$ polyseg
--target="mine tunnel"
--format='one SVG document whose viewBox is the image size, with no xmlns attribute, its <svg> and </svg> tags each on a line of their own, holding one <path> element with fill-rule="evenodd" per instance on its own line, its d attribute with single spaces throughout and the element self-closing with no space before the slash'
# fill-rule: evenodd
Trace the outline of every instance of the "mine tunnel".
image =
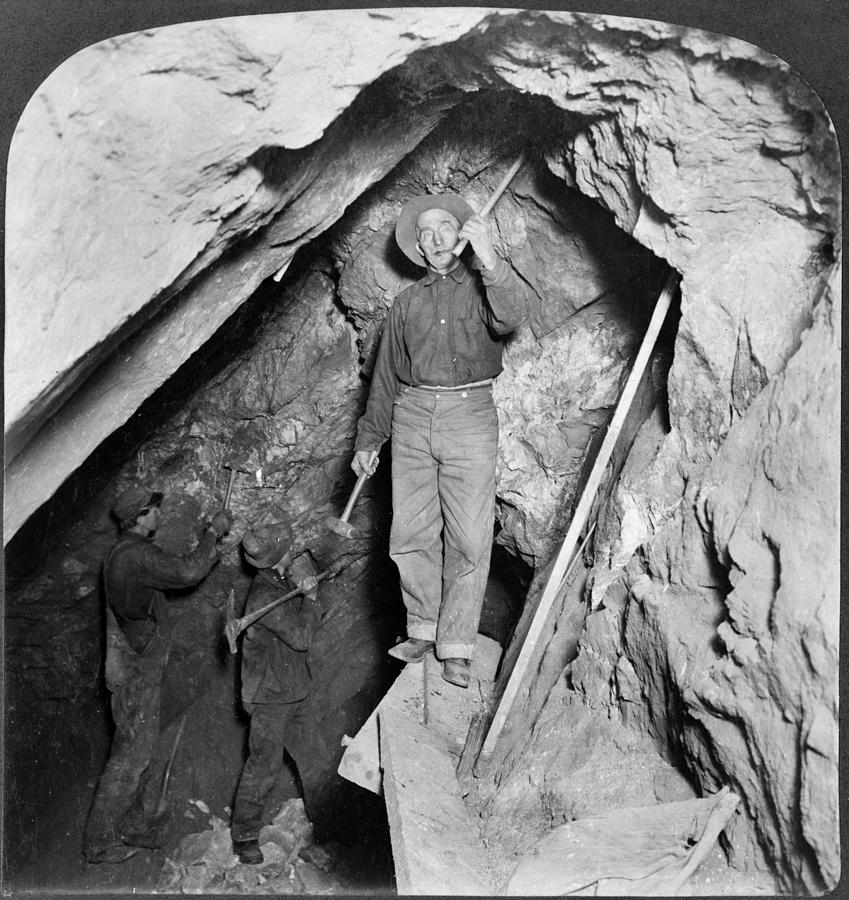
<svg viewBox="0 0 849 900">
<path fill-rule="evenodd" d="M 7 229 L 5 536 L 5 883 L 13 889 L 212 893 L 615 894 L 639 878 L 640 893 L 823 893 L 841 874 L 837 814 L 839 266 L 839 153 L 830 120 L 818 97 L 783 60 L 737 39 L 656 22 L 581 14 L 456 8 L 305 13 L 214 20 L 123 35 L 82 50 L 45 80 L 22 115 L 10 152 Z M 499 427 L 493 550 L 470 689 L 441 681 L 436 660 L 406 667 L 386 654 L 405 634 L 405 612 L 388 544 L 392 513 L 390 445 L 353 506 L 348 537 L 329 529 L 355 488 L 351 460 L 387 313 L 398 293 L 423 275 L 395 244 L 394 225 L 405 202 L 421 194 L 459 194 L 479 211 L 521 153 L 521 164 L 487 218 L 496 251 L 523 285 L 526 321 L 503 341 L 503 370 L 492 387 Z M 239 543 L 245 532 L 285 519 L 293 525 L 295 555 L 317 572 L 337 568 L 320 586 L 321 624 L 309 651 L 319 728 L 332 753 L 333 833 L 314 841 L 297 765 L 287 765 L 264 808 L 264 866 L 240 865 L 230 848 L 230 814 L 247 747 L 249 718 L 240 701 L 240 659 L 224 638 L 229 595 L 241 615 L 253 575 Z M 139 789 L 155 820 L 150 844 L 121 863 L 86 863 L 79 842 L 115 730 L 107 686 L 103 563 L 119 532 L 110 511 L 123 490 L 142 484 L 164 495 L 155 543 L 168 554 L 188 554 L 227 494 L 234 521 L 206 578 L 169 596 L 173 632 L 162 683 L 159 733 Z"/>
</svg>

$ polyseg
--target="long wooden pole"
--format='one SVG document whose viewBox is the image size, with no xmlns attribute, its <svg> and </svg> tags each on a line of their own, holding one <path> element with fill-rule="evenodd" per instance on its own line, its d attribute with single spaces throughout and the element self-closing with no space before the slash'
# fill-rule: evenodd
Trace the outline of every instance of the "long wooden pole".
<svg viewBox="0 0 849 900">
<path fill-rule="evenodd" d="M 597 456 L 586 486 L 577 506 L 518 657 L 496 711 L 481 751 L 482 758 L 491 755 L 513 706 L 528 667 L 533 650 L 547 620 L 580 534 L 586 522 L 604 472 L 669 308 L 679 277 L 677 271 L 668 278 L 657 302 L 650 322 L 628 379 L 608 428 L 606 436 Z"/>
</svg>

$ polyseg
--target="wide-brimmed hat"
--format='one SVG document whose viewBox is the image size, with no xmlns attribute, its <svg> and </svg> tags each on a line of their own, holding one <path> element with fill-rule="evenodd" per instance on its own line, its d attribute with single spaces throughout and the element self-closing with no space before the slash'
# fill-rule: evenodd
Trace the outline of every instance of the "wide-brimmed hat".
<svg viewBox="0 0 849 900">
<path fill-rule="evenodd" d="M 163 498 L 163 494 L 144 486 L 134 486 L 120 493 L 112 505 L 112 511 L 116 518 L 123 524 L 133 523 L 140 513 L 147 508 L 158 506 Z"/>
<path fill-rule="evenodd" d="M 258 527 L 246 532 L 241 540 L 246 560 L 253 566 L 259 569 L 268 568 L 277 564 L 292 547 L 293 539 L 293 533 L 291 527 L 285 522 L 279 522 Z"/>
<path fill-rule="evenodd" d="M 476 213 L 463 198 L 456 194 L 434 194 L 413 198 L 403 207 L 396 224 L 395 235 L 397 243 L 406 256 L 419 266 L 426 266 L 426 260 L 417 248 L 416 223 L 420 214 L 430 209 L 443 209 L 457 217 L 461 226 Z"/>
</svg>

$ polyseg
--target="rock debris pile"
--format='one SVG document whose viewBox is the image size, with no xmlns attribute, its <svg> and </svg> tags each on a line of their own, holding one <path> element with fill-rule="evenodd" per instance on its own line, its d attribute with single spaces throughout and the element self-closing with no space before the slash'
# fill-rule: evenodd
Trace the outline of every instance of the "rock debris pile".
<svg viewBox="0 0 849 900">
<path fill-rule="evenodd" d="M 265 861 L 257 866 L 242 865 L 233 852 L 229 828 L 226 823 L 214 816 L 210 820 L 211 829 L 200 833 L 189 835 L 182 840 L 173 856 L 166 859 L 157 886 L 157 892 L 193 894 L 213 893 L 294 895 L 347 893 L 346 884 L 332 877 L 333 859 L 330 850 L 311 844 L 312 830 L 301 800 L 295 799 L 286 802 L 270 824 L 263 828 L 260 835 L 260 845 Z"/>
</svg>

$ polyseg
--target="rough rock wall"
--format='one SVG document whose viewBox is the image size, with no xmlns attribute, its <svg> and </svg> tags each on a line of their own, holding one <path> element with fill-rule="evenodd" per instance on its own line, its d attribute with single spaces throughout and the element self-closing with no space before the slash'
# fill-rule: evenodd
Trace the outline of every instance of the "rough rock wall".
<svg viewBox="0 0 849 900">
<path fill-rule="evenodd" d="M 354 102 L 361 89 L 417 50 L 453 39 L 486 16 L 486 10 L 457 9 L 438 15 L 415 9 L 384 12 L 355 11 L 238 18 L 156 30 L 113 38 L 78 53 L 51 75 L 25 110 L 10 148 L 7 234 L 6 403 L 6 468 L 5 541 L 87 455 L 181 365 L 270 274 L 284 268 L 299 247 L 332 224 L 359 193 L 388 171 L 432 126 L 432 116 L 449 100 L 441 90 L 407 92 L 403 84 L 376 106 Z"/>
<path fill-rule="evenodd" d="M 680 463 L 664 457 L 669 446 L 647 427 L 642 437 L 646 453 L 623 477 L 605 524 L 623 558 L 629 555 L 622 579 L 591 590 L 599 611 L 591 614 L 570 677 L 582 694 L 617 712 L 632 726 L 652 735 L 704 793 L 729 785 L 743 797 L 742 810 L 728 833 L 732 862 L 741 868 L 756 869 L 765 859 L 782 888 L 816 892 L 836 883 L 840 871 L 837 810 L 838 512 L 833 493 L 839 471 L 835 412 L 838 401 L 836 309 L 828 291 L 814 310 L 815 322 L 782 372 L 773 379 L 730 433 L 699 479 L 680 481 Z M 642 539 L 629 556 L 636 523 Z M 609 560 L 597 565 L 604 576 Z"/>
<path fill-rule="evenodd" d="M 10 596 L 16 658 L 14 692 L 21 699 L 42 696 L 55 681 L 63 685 L 59 709 L 71 690 L 88 703 L 97 684 L 101 631 L 98 569 L 115 534 L 107 515 L 111 499 L 124 483 L 149 482 L 170 495 L 158 543 L 178 553 L 191 549 L 195 524 L 211 514 L 224 494 L 229 464 L 240 468 L 230 503 L 236 515 L 234 540 L 249 526 L 286 517 L 296 523 L 300 549 L 308 550 L 319 570 L 340 559 L 352 566 L 321 591 L 327 614 L 313 654 L 325 735 L 338 754 L 341 735 L 356 732 L 389 678 L 384 651 L 403 630 L 403 612 L 387 556 L 389 459 L 366 488 L 351 519 L 361 529 L 358 541 L 342 541 L 327 531 L 325 517 L 340 514 L 354 479 L 349 467 L 355 422 L 365 403 L 367 375 L 385 313 L 396 291 L 420 274 L 396 254 L 387 254 L 398 209 L 407 197 L 433 186 L 433 171 L 442 172 L 452 188 L 481 199 L 499 178 L 504 161 L 496 125 L 484 136 L 470 121 L 482 126 L 493 110 L 465 108 L 449 119 L 404 163 L 344 216 L 326 241 L 317 241 L 296 259 L 280 285 L 270 278 L 175 380 L 174 396 L 147 410 L 150 434 L 131 449 L 133 453 L 48 557 L 43 572 Z M 597 428 L 606 421 L 645 315 L 646 288 L 659 264 L 614 228 L 610 215 L 561 188 L 536 161 L 520 177 L 495 216 L 502 253 L 522 259 L 522 273 L 532 290 L 532 324 L 510 345 L 504 378 L 522 387 L 522 408 L 513 399 L 519 388 L 507 389 L 499 401 L 509 439 L 502 447 L 501 467 L 511 468 L 511 442 L 546 455 L 534 484 L 550 482 L 545 501 L 552 505 L 563 486 L 573 491 L 578 466 Z M 239 773 L 243 727 L 233 692 L 236 672 L 221 643 L 222 606 L 232 585 L 240 609 L 249 581 L 234 542 L 212 575 L 180 604 L 177 644 L 166 693 L 165 729 L 154 759 L 152 784 L 158 784 L 183 711 L 190 711 L 183 740 L 196 763 L 175 768 L 174 807 L 192 814 L 172 823 L 163 840 L 172 843 L 198 823 L 190 798 L 202 798 L 216 816 L 224 817 Z M 546 508 L 532 491 L 505 490 L 505 535 L 513 535 L 531 559 L 545 540 Z M 85 633 L 86 641 L 66 663 L 64 655 L 47 665 L 42 645 L 50 634 Z M 93 778 L 104 749 L 98 725 L 85 729 Z M 54 584 L 85 599 L 71 606 L 52 607 L 48 596 Z M 44 603 L 50 615 L 36 630 L 24 605 Z M 536 245 L 548 251 L 534 256 L 519 223 L 532 223 Z M 557 270 L 569 290 L 550 292 L 551 270 Z M 520 511 L 536 519 L 521 531 L 511 524 Z M 278 787 L 279 799 L 294 790 L 290 780 Z M 24 728 L 15 755 L 27 753 Z"/>
<path fill-rule="evenodd" d="M 762 808 L 793 809 L 797 815 L 775 821 L 759 821 L 759 833 L 775 860 L 793 860 L 784 871 L 811 892 L 836 884 L 839 875 L 837 758 L 839 514 L 833 489 L 839 478 L 839 445 L 836 410 L 839 404 L 839 315 L 834 284 L 814 309 L 814 322 L 784 370 L 752 404 L 749 415 L 734 427 L 707 470 L 697 501 L 697 513 L 728 578 L 724 618 L 716 630 L 725 651 L 720 665 L 703 673 L 693 673 L 679 685 L 689 712 L 709 736 L 706 740 L 698 728 L 684 739 L 697 761 L 709 746 L 720 761 L 717 772 L 706 767 L 710 785 L 726 770 L 740 785 L 748 807 L 759 819 Z M 734 762 L 743 747 L 755 765 L 740 772 Z"/>
<path fill-rule="evenodd" d="M 821 294 L 832 267 L 838 232 L 837 150 L 827 117 L 813 94 L 776 60 L 737 42 L 661 28 L 649 53 L 633 52 L 647 36 L 619 33 L 630 52 L 622 58 L 612 30 L 588 21 L 569 34 L 569 47 L 550 41 L 550 63 L 543 71 L 527 63 L 539 58 L 540 45 L 515 44 L 502 71 L 515 84 L 546 94 L 565 109 L 595 117 L 564 154 L 562 175 L 612 210 L 621 226 L 683 272 L 682 313 L 669 382 L 669 414 L 647 422 L 600 524 L 587 593 L 592 610 L 568 675 L 579 693 L 646 731 L 707 791 L 731 783 L 745 799 L 729 841 L 735 866 L 774 870 L 783 889 L 821 890 L 834 884 L 840 869 L 836 812 L 837 520 L 837 284 Z M 547 699 L 529 686 L 511 732 L 515 743 L 495 782 L 527 766 L 527 728 Z M 579 47 L 585 65 L 570 68 Z M 539 580 L 531 591 L 531 607 L 543 584 Z"/>
<path fill-rule="evenodd" d="M 224 603 L 232 587 L 240 614 L 250 581 L 236 541 L 247 526 L 288 518 L 294 522 L 300 538 L 297 550 L 309 553 L 317 571 L 336 561 L 348 567 L 320 592 L 325 618 L 312 655 L 321 728 L 338 762 L 342 734 L 356 732 L 391 681 L 382 656 L 403 626 L 384 552 L 386 509 L 370 487 L 360 509 L 372 509 L 372 526 L 355 541 L 338 540 L 323 527 L 324 516 L 339 513 L 347 485 L 347 436 L 358 407 L 359 386 L 351 330 L 337 304 L 328 265 L 302 264 L 287 285 L 271 284 L 234 319 L 193 375 L 200 387 L 185 396 L 162 400 L 151 434 L 62 536 L 54 536 L 52 552 L 37 575 L 14 587 L 7 597 L 7 636 L 10 648 L 7 686 L 12 736 L 8 743 L 10 769 L 20 775 L 7 799 L 22 821 L 32 821 L 47 797 L 84 819 L 92 789 L 107 753 L 106 726 L 108 701 L 102 688 L 104 643 L 100 565 L 116 533 L 107 511 L 117 491 L 133 483 L 154 484 L 167 495 L 156 543 L 168 552 L 187 553 L 195 544 L 199 526 L 221 503 L 228 480 L 227 463 L 245 471 L 236 476 L 230 505 L 236 516 L 229 550 L 201 585 L 172 604 L 174 634 L 162 699 L 162 731 L 148 774 L 144 797 L 154 805 L 181 716 L 188 716 L 172 775 L 168 816 L 159 838 L 167 848 L 207 822 L 194 801 L 201 800 L 212 814 L 226 820 L 242 766 L 246 721 L 238 697 L 238 658 L 230 655 L 223 639 Z M 370 798 L 359 798 L 339 813 L 339 837 L 366 824 Z M 290 773 L 276 787 L 273 801 L 298 795 Z M 263 488 L 258 487 L 254 472 L 263 466 Z M 44 773 L 65 773 L 55 784 Z M 80 780 L 66 778 L 69 771 L 80 772 Z"/>
<path fill-rule="evenodd" d="M 828 625 L 805 633 L 806 660 L 800 660 L 793 641 L 769 639 L 757 614 L 742 609 L 778 597 L 791 608 L 806 609 L 810 594 L 836 596 L 832 557 L 812 571 L 816 591 L 801 588 L 810 570 L 783 545 L 785 530 L 808 508 L 818 511 L 810 526 L 812 546 L 832 547 L 833 482 L 787 494 L 766 534 L 747 524 L 750 541 L 735 541 L 726 516 L 732 500 L 710 491 L 700 500 L 703 478 L 727 485 L 740 479 L 734 454 L 716 454 L 739 428 L 754 429 L 765 403 L 774 417 L 788 418 L 781 397 L 768 393 L 799 351 L 802 336 L 823 308 L 837 318 L 836 290 L 815 301 L 838 242 L 838 152 L 827 117 L 810 90 L 782 62 L 744 43 L 658 24 L 563 14 L 522 13 L 500 17 L 452 44 L 421 55 L 395 85 L 406 90 L 403 107 L 428 116 L 414 137 L 395 134 L 391 149 L 351 165 L 339 151 L 371 121 L 350 113 L 358 128 L 330 130 L 323 155 L 251 157 L 265 166 L 259 194 L 272 193 L 265 210 L 282 206 L 280 219 L 189 286 L 197 308 L 223 315 L 288 258 L 293 247 L 327 225 L 366 185 L 378 179 L 461 98 L 462 91 L 485 88 L 542 96 L 566 123 L 544 152 L 551 172 L 610 210 L 622 229 L 682 272 L 682 313 L 669 382 L 669 413 L 647 423 L 599 529 L 589 587 L 594 613 L 575 666 L 576 683 L 588 698 L 607 699 L 612 686 L 628 698 L 630 721 L 646 729 L 706 779 L 745 787 L 746 808 L 734 835 L 749 864 L 774 868 L 787 886 L 832 884 L 835 871 L 836 834 L 826 806 L 810 800 L 828 793 L 835 769 L 830 750 L 836 730 L 832 686 L 801 668 L 811 659 L 817 673 L 829 672 L 836 626 L 832 604 L 820 604 L 818 615 Z M 546 478 L 570 466 L 569 454 L 540 435 L 531 452 L 520 442 L 524 480 L 536 486 L 535 502 L 512 523 L 527 559 L 539 556 L 539 522 L 562 513 L 569 492 L 546 492 Z M 722 750 L 737 686 L 721 674 L 734 665 L 755 651 L 767 701 L 746 726 L 746 754 Z M 669 664 L 681 651 L 715 682 L 709 706 L 696 694 L 675 702 Z M 770 455 L 769 472 L 820 466 L 833 479 L 833 443 L 824 442 L 804 465 L 784 443 Z M 749 743 L 783 753 L 774 778 L 762 779 L 760 761 L 748 758 Z M 770 741 L 787 714 L 804 740 L 774 748 Z M 181 332 L 165 314 L 146 338 L 152 346 Z M 834 359 L 835 321 L 817 326 L 825 360 Z M 679 605 L 671 625 L 654 601 L 657 593 Z M 804 691 L 787 712 L 787 686 L 798 682 Z M 125 381 L 111 377 L 104 382 L 134 402 Z M 314 182 L 334 201 L 316 210 Z M 835 373 L 829 368 L 820 389 L 828 402 Z M 512 231 L 507 245 L 521 258 L 523 242 Z M 385 245 L 386 221 L 378 217 L 372 230 Z M 346 177 L 355 186 L 338 194 L 328 187 Z M 792 848 L 792 836 L 803 835 L 811 853 Z M 521 335 L 509 351 L 521 369 Z M 424 184 L 452 184 L 436 170 Z M 786 772 L 801 771 L 800 787 L 789 783 Z M 818 422 L 837 421 L 835 403 Z M 543 706 L 543 695 L 524 707 L 531 713 Z M 769 485 L 752 475 L 760 498 Z M 335 154 L 336 163 L 328 176 L 322 164 Z M 227 242 L 210 239 L 212 257 Z M 147 352 L 140 344 L 138 360 L 148 366 Z M 383 137 L 394 134 L 390 115 Z M 515 386 L 526 389 L 533 372 Z M 263 216 L 246 218 L 252 229 Z M 381 276 L 383 291 L 395 289 Z"/>
<path fill-rule="evenodd" d="M 438 22 L 411 9 L 388 16 L 359 11 L 239 18 L 131 34 L 107 40 L 75 55 L 55 71 L 30 103 L 17 129 L 11 157 L 10 229 L 13 233 L 9 294 L 37 296 L 38 316 L 34 323 L 24 302 L 11 304 L 7 396 L 9 421 L 14 422 L 37 401 L 58 373 L 74 371 L 80 359 L 151 302 L 210 264 L 222 252 L 234 232 L 241 240 L 270 218 L 282 198 L 263 186 L 264 174 L 255 157 L 265 147 L 300 149 L 316 141 L 363 87 L 417 49 L 455 38 L 478 20 L 486 11 L 458 11 Z M 39 334 L 50 365 L 24 357 L 34 331 Z M 92 294 L 104 302 L 99 314 L 84 316 Z M 54 225 L 72 223 L 57 245 Z M 317 44 L 328 49 L 324 60 L 314 52 Z M 60 181 L 65 189 L 58 197 L 52 187 Z M 406 30 L 407 44 L 397 38 Z"/>
</svg>

